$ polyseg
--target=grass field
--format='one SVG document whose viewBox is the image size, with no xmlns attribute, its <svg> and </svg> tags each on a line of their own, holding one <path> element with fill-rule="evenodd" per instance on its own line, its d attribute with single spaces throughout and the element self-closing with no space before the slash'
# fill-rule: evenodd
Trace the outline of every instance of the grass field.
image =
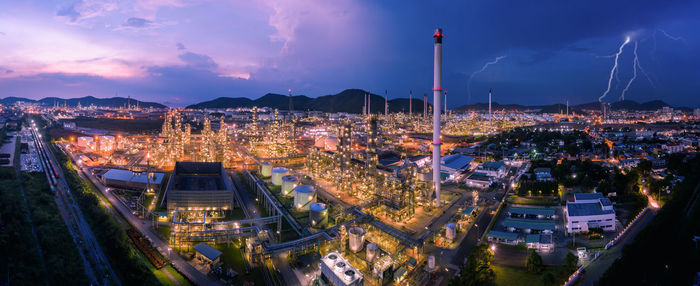
<svg viewBox="0 0 700 286">
<path fill-rule="evenodd" d="M 222 244 L 215 245 L 215 248 L 222 252 L 221 259 L 225 269 L 230 268 L 237 272 L 238 276 L 232 281 L 234 285 L 242 285 L 244 281 L 249 281 L 254 283 L 254 285 L 264 285 L 265 283 L 260 268 L 254 268 L 250 270 L 250 273 L 246 274 L 244 259 L 240 246 L 244 241 L 239 243 L 234 243 L 229 246 Z"/>
<path fill-rule="evenodd" d="M 544 271 L 539 274 L 528 272 L 523 267 L 517 267 L 498 265 L 495 264 L 491 266 L 496 275 L 496 285 L 501 286 L 522 286 L 543 285 L 542 278 L 543 274 L 549 271 L 554 275 L 555 282 L 551 285 L 560 285 L 564 283 L 564 278 L 559 277 L 560 267 L 554 266 L 546 266 Z"/>
<path fill-rule="evenodd" d="M 549 197 L 525 197 L 517 196 L 513 195 L 515 196 L 510 196 L 509 199 L 512 199 L 512 204 L 526 205 L 549 206 L 556 206 L 557 204 L 553 202 L 554 197 L 553 196 Z"/>
</svg>

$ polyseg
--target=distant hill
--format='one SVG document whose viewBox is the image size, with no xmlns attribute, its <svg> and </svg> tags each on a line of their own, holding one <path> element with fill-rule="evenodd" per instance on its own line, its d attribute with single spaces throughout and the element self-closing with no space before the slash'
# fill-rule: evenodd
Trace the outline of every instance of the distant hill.
<svg viewBox="0 0 700 286">
<path fill-rule="evenodd" d="M 610 108 L 614 110 L 647 111 L 657 110 L 669 105 L 661 100 L 657 100 L 641 103 L 630 100 L 624 100 L 616 102 L 610 104 Z M 519 111 L 530 110 L 538 110 L 544 113 L 553 113 L 566 112 L 566 104 L 536 105 L 526 106 L 528 105 L 510 104 L 502 105 L 496 102 L 492 102 L 492 110 L 515 110 Z M 592 102 L 588 103 L 575 105 L 569 105 L 569 112 L 583 113 L 586 110 L 601 110 L 601 102 Z M 477 103 L 468 105 L 460 106 L 456 110 L 461 111 L 484 110 L 488 110 L 488 103 Z M 689 108 L 685 108 L 679 107 L 679 109 L 689 110 Z"/>
<path fill-rule="evenodd" d="M 347 89 L 337 94 L 321 96 L 316 98 L 312 98 L 302 95 L 297 95 L 292 97 L 293 103 L 294 110 L 313 110 L 327 112 L 335 112 L 362 113 L 366 91 L 359 89 Z M 191 105 L 186 107 L 191 109 L 251 107 L 255 106 L 264 107 L 277 108 L 281 110 L 287 110 L 289 105 L 288 96 L 284 95 L 268 93 L 262 97 L 254 100 L 242 97 L 231 98 L 229 97 L 223 97 L 212 100 Z M 390 112 L 399 112 L 403 111 L 407 112 L 409 108 L 409 99 L 405 98 L 393 99 L 388 101 Z M 370 104 L 371 112 L 376 113 L 384 113 L 384 97 L 376 94 L 370 94 Z M 423 106 L 423 101 L 418 99 L 413 99 L 413 109 L 414 113 L 422 112 Z"/>
<path fill-rule="evenodd" d="M 71 107 L 76 107 L 79 102 L 81 106 L 85 107 L 93 105 L 103 107 L 110 107 L 114 108 L 128 105 L 129 103 L 133 106 L 137 105 L 143 108 L 153 107 L 154 108 L 166 108 L 165 105 L 153 102 L 145 102 L 122 97 L 102 98 L 98 98 L 91 96 L 87 96 L 85 97 L 66 99 L 54 97 L 49 97 L 36 100 L 18 97 L 9 97 L 0 99 L 0 104 L 7 105 L 11 105 L 17 102 L 24 102 L 37 103 L 44 106 L 52 106 L 56 104 L 61 106 L 65 105 Z"/>
</svg>

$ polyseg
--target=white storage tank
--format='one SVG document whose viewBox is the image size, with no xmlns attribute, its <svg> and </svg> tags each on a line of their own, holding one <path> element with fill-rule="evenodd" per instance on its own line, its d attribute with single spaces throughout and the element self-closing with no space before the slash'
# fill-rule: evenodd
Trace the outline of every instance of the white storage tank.
<svg viewBox="0 0 700 286">
<path fill-rule="evenodd" d="M 454 240 L 456 237 L 456 224 L 454 223 L 448 223 L 446 226 L 446 237 L 451 240 Z"/>
<path fill-rule="evenodd" d="M 355 226 L 356 227 L 351 227 L 348 232 L 349 234 L 349 244 L 350 250 L 356 253 L 362 250 L 364 243 L 364 238 L 365 232 L 363 228 Z"/>
<path fill-rule="evenodd" d="M 271 177 L 272 171 L 272 166 L 270 162 L 263 162 L 261 166 L 261 175 L 264 177 Z"/>
<path fill-rule="evenodd" d="M 371 263 L 376 257 L 378 250 L 378 245 L 375 243 L 370 243 L 367 245 L 366 254 L 366 260 Z"/>
<path fill-rule="evenodd" d="M 315 187 L 308 185 L 299 185 L 294 188 L 294 206 L 299 210 L 309 210 L 311 204 L 316 201 L 315 192 Z"/>
<path fill-rule="evenodd" d="M 287 196 L 291 196 L 294 188 L 298 184 L 298 180 L 296 176 L 291 175 L 287 175 L 287 176 L 282 177 L 282 185 L 281 189 L 282 195 Z"/>
<path fill-rule="evenodd" d="M 319 228 L 324 228 L 328 221 L 328 210 L 326 204 L 322 203 L 312 203 L 309 208 L 310 212 L 309 213 L 309 217 L 312 227 Z"/>
<path fill-rule="evenodd" d="M 282 177 L 288 175 L 289 171 L 287 168 L 281 167 L 277 167 L 272 169 L 272 183 L 277 186 L 281 186 L 282 184 Z"/>
</svg>

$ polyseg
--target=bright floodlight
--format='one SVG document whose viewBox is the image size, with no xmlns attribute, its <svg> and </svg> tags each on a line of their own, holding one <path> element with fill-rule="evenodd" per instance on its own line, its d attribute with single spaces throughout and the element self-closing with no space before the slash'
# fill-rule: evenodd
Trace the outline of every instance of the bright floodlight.
<svg viewBox="0 0 700 286">
<path fill-rule="evenodd" d="M 493 253 L 494 251 L 495 253 L 496 247 L 495 243 L 494 245 L 491 245 L 491 249 Z"/>
</svg>

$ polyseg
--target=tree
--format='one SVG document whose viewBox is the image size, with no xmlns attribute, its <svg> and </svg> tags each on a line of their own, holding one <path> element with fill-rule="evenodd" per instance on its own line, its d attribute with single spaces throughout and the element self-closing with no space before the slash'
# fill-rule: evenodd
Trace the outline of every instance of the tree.
<svg viewBox="0 0 700 286">
<path fill-rule="evenodd" d="M 578 256 L 574 255 L 573 253 L 569 252 L 566 256 L 565 258 L 564 269 L 565 270 L 567 274 L 566 273 L 567 276 L 574 272 L 575 272 L 578 267 Z"/>
<path fill-rule="evenodd" d="M 495 285 L 495 273 L 491 267 L 491 263 L 493 262 L 494 256 L 493 252 L 488 247 L 488 245 L 481 245 L 476 247 L 472 250 L 462 271 L 461 280 L 461 285 L 474 286 L 486 286 Z"/>
<path fill-rule="evenodd" d="M 541 278 L 541 284 L 544 286 L 550 286 L 555 285 L 555 277 L 553 273 L 549 271 L 543 274 Z"/>
<path fill-rule="evenodd" d="M 536 251 L 532 250 L 526 261 L 526 267 L 529 272 L 537 273 L 537 274 L 541 273 L 544 268 L 543 262 L 542 258 Z"/>
</svg>

